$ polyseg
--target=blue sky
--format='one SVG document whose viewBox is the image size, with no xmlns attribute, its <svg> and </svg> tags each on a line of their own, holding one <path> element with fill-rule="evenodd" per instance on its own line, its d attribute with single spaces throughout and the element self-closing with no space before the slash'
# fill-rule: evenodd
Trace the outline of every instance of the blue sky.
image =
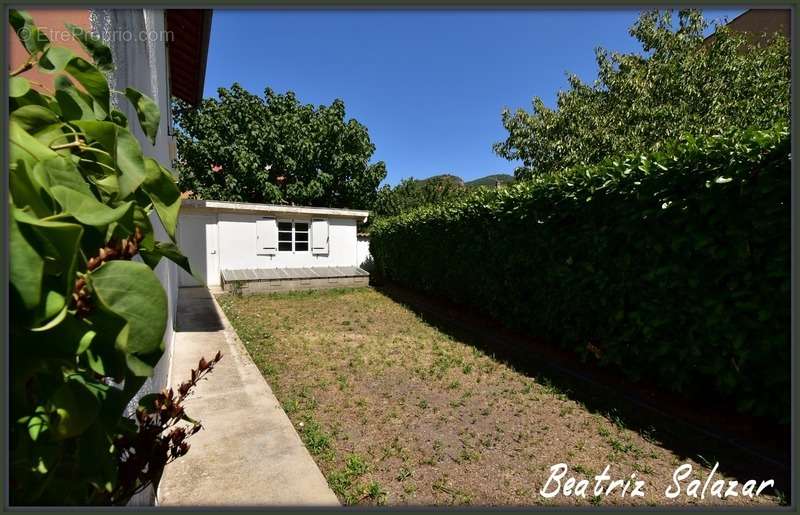
<svg viewBox="0 0 800 515">
<path fill-rule="evenodd" d="M 366 125 L 376 149 L 372 161 L 385 160 L 388 171 L 386 183 L 394 185 L 406 177 L 422 178 L 442 173 L 453 173 L 467 180 L 495 173 L 511 173 L 516 164 L 494 155 L 491 144 L 506 137 L 500 118 L 503 107 L 530 109 L 532 97 L 539 96 L 552 107 L 558 90 L 567 88 L 566 71 L 578 74 L 585 82 L 595 79 L 594 48 L 600 46 L 617 51 L 628 52 L 641 50 L 627 31 L 639 12 L 630 10 L 420 11 L 344 11 L 218 10 L 214 11 L 204 95 L 215 96 L 217 89 L 238 82 L 253 93 L 262 94 L 267 85 L 278 92 L 294 91 L 302 103 L 327 104 L 339 97 L 346 103 L 347 115 Z M 734 17 L 742 10 L 706 11 L 706 17 Z"/>
</svg>

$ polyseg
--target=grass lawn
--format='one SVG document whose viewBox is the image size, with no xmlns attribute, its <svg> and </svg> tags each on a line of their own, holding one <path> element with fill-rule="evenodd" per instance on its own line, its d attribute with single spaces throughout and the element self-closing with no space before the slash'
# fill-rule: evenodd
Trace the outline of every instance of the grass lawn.
<svg viewBox="0 0 800 515">
<path fill-rule="evenodd" d="M 694 476 L 704 482 L 712 463 L 689 459 L 666 448 L 649 431 L 634 431 L 612 413 L 594 412 L 544 379 L 528 376 L 424 322 L 412 311 L 371 288 L 242 297 L 221 294 L 218 300 L 340 500 L 345 504 L 480 505 L 591 504 L 777 503 L 776 496 L 696 500 L 681 496 L 671 501 L 663 496 L 677 466 L 691 462 Z M 559 495 L 549 500 L 539 494 L 556 463 L 567 463 L 574 478 L 590 480 L 586 498 Z M 594 478 L 608 465 L 612 479 L 629 479 L 632 473 L 645 482 L 645 497 L 619 497 L 619 489 L 606 496 L 593 496 Z"/>
</svg>

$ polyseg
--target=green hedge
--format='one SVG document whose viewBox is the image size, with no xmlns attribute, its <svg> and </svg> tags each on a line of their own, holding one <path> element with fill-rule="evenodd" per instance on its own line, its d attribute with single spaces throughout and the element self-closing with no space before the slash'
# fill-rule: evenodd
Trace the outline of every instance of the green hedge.
<svg viewBox="0 0 800 515">
<path fill-rule="evenodd" d="M 740 131 L 698 140 L 688 136 L 656 153 L 630 156 L 519 183 L 499 190 L 482 190 L 455 202 L 422 208 L 378 222 L 371 232 L 370 248 L 379 276 L 477 307 L 512 326 L 578 352 L 583 358 L 614 366 L 634 380 L 644 376 L 671 390 L 702 396 L 712 390 L 736 401 L 739 410 L 788 422 L 790 401 L 790 138 L 787 128 L 764 131 Z"/>
</svg>

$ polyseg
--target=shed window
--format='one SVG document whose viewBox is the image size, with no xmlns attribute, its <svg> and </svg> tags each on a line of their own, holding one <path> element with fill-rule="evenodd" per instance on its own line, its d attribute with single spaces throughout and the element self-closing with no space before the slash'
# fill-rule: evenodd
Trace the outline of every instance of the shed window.
<svg viewBox="0 0 800 515">
<path fill-rule="evenodd" d="M 278 250 L 284 252 L 301 252 L 309 250 L 309 223 L 306 221 L 291 221 L 286 220 L 278 222 Z"/>
</svg>

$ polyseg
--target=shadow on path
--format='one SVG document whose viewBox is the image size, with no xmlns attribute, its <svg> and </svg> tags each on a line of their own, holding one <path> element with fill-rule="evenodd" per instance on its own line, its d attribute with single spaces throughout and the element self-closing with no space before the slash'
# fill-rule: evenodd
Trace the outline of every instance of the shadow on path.
<svg viewBox="0 0 800 515">
<path fill-rule="evenodd" d="M 204 287 L 183 287 L 179 289 L 176 323 L 177 321 L 177 332 L 214 332 L 224 330 L 224 326 L 215 310 L 210 292 Z"/>
</svg>

